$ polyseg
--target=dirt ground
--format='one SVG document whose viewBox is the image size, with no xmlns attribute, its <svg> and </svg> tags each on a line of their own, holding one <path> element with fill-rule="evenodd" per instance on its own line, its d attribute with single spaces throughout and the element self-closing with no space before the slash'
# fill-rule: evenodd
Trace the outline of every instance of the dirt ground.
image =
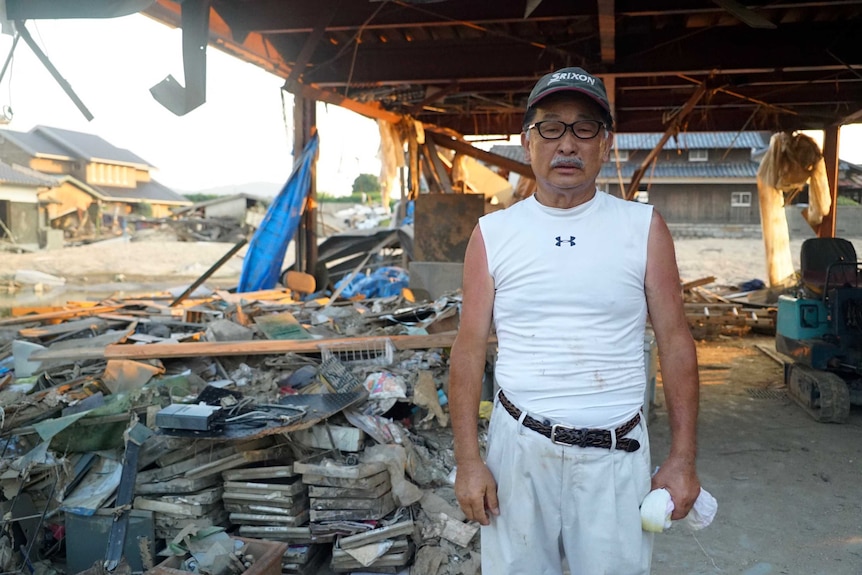
<svg viewBox="0 0 862 575">
<path fill-rule="evenodd" d="M 717 498 L 719 507 L 715 524 L 694 534 L 678 526 L 656 537 L 653 573 L 657 575 L 739 574 L 748 575 L 862 575 L 862 409 L 854 408 L 846 425 L 817 424 L 783 393 L 782 367 L 755 346 L 761 345 L 774 349 L 772 337 L 748 335 L 698 342 L 702 394 L 698 467 L 703 486 Z M 119 242 L 31 254 L 0 253 L 0 280 L 11 280 L 16 270 L 31 269 L 68 278 L 67 286 L 39 294 L 29 285 L 7 298 L 7 304 L 30 300 L 87 298 L 97 299 L 113 291 L 123 294 L 189 284 L 230 249 L 231 244 L 172 242 L 162 238 L 149 241 Z M 698 239 L 677 241 L 677 257 L 683 280 L 716 275 L 718 284 L 735 284 L 756 278 L 766 279 L 762 241 Z M 650 419 L 653 460 L 657 466 L 667 451 L 669 438 L 661 386 Z M 240 274 L 242 259 L 236 256 L 207 284 L 231 285 Z M 792 242 L 796 263 L 800 241 Z M 857 249 L 862 254 L 862 243 L 855 239 Z"/>
<path fill-rule="evenodd" d="M 657 575 L 741 574 L 746 575 L 861 575 L 862 567 L 862 409 L 853 408 L 849 422 L 841 425 L 817 423 L 783 393 L 783 367 L 758 349 L 758 345 L 774 349 L 772 337 L 747 336 L 742 338 L 724 337 L 714 341 L 698 343 L 701 396 L 698 468 L 702 485 L 718 499 L 718 514 L 713 525 L 697 533 L 678 526 L 656 537 L 652 572 Z M 658 403 L 650 423 L 653 463 L 659 465 L 670 444 L 666 414 L 660 385 L 657 393 Z"/>
</svg>

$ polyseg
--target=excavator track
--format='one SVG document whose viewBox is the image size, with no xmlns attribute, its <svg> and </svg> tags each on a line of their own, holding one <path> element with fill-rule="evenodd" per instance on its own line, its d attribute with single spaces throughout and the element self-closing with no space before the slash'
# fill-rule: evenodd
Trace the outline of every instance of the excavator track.
<svg viewBox="0 0 862 575">
<path fill-rule="evenodd" d="M 791 397 L 817 421 L 822 422 L 843 423 L 848 419 L 851 405 L 848 385 L 841 377 L 831 372 L 816 370 L 800 364 L 788 365 L 785 371 L 785 382 Z"/>
</svg>

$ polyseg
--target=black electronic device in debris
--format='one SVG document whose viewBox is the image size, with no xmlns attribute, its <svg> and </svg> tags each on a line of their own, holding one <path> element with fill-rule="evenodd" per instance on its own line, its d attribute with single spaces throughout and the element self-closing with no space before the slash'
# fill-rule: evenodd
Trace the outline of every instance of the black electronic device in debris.
<svg viewBox="0 0 862 575">
<path fill-rule="evenodd" d="M 204 431 L 212 430 L 218 424 L 221 408 L 217 406 L 194 404 L 172 404 L 156 413 L 156 426 L 163 428 L 179 430 Z"/>
</svg>

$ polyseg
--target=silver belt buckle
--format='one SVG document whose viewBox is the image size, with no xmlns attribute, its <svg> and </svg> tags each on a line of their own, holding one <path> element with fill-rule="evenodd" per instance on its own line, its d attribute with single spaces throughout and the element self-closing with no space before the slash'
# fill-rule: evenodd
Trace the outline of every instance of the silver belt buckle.
<svg viewBox="0 0 862 575">
<path fill-rule="evenodd" d="M 571 446 L 574 444 L 563 441 L 558 441 L 556 438 L 556 432 L 558 428 L 574 431 L 576 429 L 573 427 L 566 426 L 559 424 L 555 424 L 551 426 L 551 438 L 552 443 L 559 445 Z"/>
</svg>

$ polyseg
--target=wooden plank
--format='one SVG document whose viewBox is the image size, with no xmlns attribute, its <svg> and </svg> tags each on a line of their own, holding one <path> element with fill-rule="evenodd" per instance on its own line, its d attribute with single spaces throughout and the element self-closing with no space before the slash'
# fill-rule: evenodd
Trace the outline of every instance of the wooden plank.
<svg viewBox="0 0 862 575">
<path fill-rule="evenodd" d="M 110 345 L 104 348 L 72 350 L 47 350 L 38 352 L 30 357 L 43 361 L 58 359 L 159 359 L 210 356 L 262 355 L 279 355 L 290 352 L 299 354 L 320 353 L 320 345 L 326 345 L 352 343 L 361 344 L 366 343 L 370 344 L 388 338 L 398 350 L 417 349 L 444 348 L 451 347 L 457 334 L 454 330 L 435 334 L 356 337 L 298 341 L 288 340 L 257 340 L 242 342 L 197 342 L 163 343 L 147 345 Z M 491 336 L 488 341 L 490 345 L 496 342 L 496 336 Z"/>
<path fill-rule="evenodd" d="M 116 311 L 122 307 L 118 305 L 116 306 L 97 306 L 88 308 L 74 309 L 18 316 L 7 318 L 0 320 L 0 326 L 14 325 L 18 324 L 54 320 L 63 320 L 78 317 L 95 315 L 101 313 L 106 313 Z"/>
<path fill-rule="evenodd" d="M 681 286 L 683 290 L 688 290 L 692 288 L 710 284 L 716 281 L 716 276 L 709 276 L 701 278 L 695 280 L 684 282 Z"/>
<path fill-rule="evenodd" d="M 41 338 L 62 335 L 90 329 L 96 331 L 109 328 L 117 327 L 130 322 L 112 321 L 96 318 L 86 318 L 77 320 L 31 328 L 24 328 L 18 331 L 19 336 L 25 338 Z"/>
</svg>

